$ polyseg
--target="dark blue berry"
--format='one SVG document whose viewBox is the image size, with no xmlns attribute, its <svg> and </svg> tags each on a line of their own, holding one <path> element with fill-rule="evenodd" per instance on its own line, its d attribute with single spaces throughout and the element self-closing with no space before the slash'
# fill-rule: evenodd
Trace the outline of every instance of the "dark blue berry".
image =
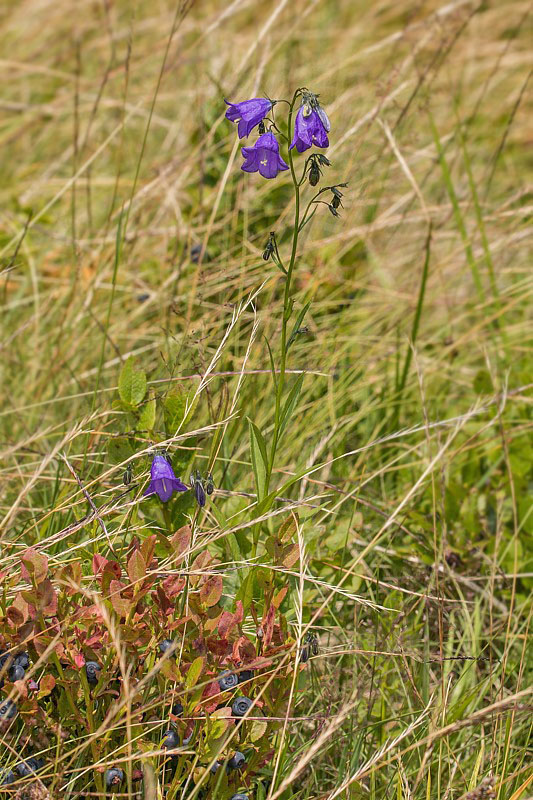
<svg viewBox="0 0 533 800">
<path fill-rule="evenodd" d="M 96 662 L 92 661 L 88 661 L 85 665 L 85 668 L 87 680 L 90 685 L 96 685 L 98 682 L 101 669 L 100 665 Z"/>
<path fill-rule="evenodd" d="M 301 649 L 300 654 L 300 663 L 306 664 L 309 659 L 310 655 L 310 651 L 308 647 L 306 646 L 305 646 Z"/>
<path fill-rule="evenodd" d="M 220 762 L 216 761 L 211 767 L 210 772 L 215 775 L 220 766 Z"/>
<path fill-rule="evenodd" d="M 174 704 L 173 705 L 171 709 L 171 713 L 176 716 L 180 716 L 183 714 L 184 708 L 182 704 L 178 702 Z"/>
<path fill-rule="evenodd" d="M 248 698 L 243 696 L 238 696 L 234 701 L 231 707 L 232 712 L 233 716 L 238 717 L 242 717 L 246 714 L 253 704 L 252 700 Z"/>
<path fill-rule="evenodd" d="M 8 674 L 9 676 L 9 680 L 13 682 L 17 680 L 22 680 L 25 676 L 25 671 L 23 667 L 15 663 L 9 670 Z"/>
<path fill-rule="evenodd" d="M 25 760 L 16 765 L 15 770 L 20 777 L 27 777 L 33 774 L 43 767 L 44 763 L 42 759 L 32 757 Z"/>
<path fill-rule="evenodd" d="M 180 742 L 178 734 L 174 731 L 168 730 L 164 735 L 162 746 L 164 749 L 168 749 L 170 750 L 178 748 L 180 746 Z"/>
<path fill-rule="evenodd" d="M 190 251 L 190 258 L 193 263 L 198 263 L 202 252 L 202 243 L 198 243 L 191 246 Z M 207 250 L 205 250 L 203 256 L 203 262 L 206 262 L 210 260 Z"/>
<path fill-rule="evenodd" d="M 237 770 L 243 767 L 246 762 L 246 758 L 242 752 L 237 751 L 234 755 L 228 762 L 228 771 L 233 770 Z"/>
<path fill-rule="evenodd" d="M 107 788 L 120 785 L 123 782 L 124 776 L 123 770 L 117 767 L 113 767 L 105 772 L 105 784 Z"/>
<path fill-rule="evenodd" d="M 237 686 L 239 682 L 238 676 L 234 673 L 229 672 L 225 672 L 219 677 L 218 681 L 220 690 L 223 691 L 231 690 Z"/>
<path fill-rule="evenodd" d="M 15 656 L 14 663 L 20 666 L 26 671 L 30 665 L 29 653 L 25 652 L 21 652 L 23 653 L 19 653 Z"/>
<path fill-rule="evenodd" d="M 4 770 L 0 772 L 0 786 L 8 785 L 14 783 L 16 779 L 16 777 L 13 770 Z"/>
<path fill-rule="evenodd" d="M 248 795 L 247 795 L 243 793 L 236 793 L 229 799 L 232 800 L 248 800 Z"/>
<path fill-rule="evenodd" d="M 253 671 L 251 670 L 243 670 L 238 674 L 238 678 L 239 684 L 249 680 L 253 679 L 254 675 Z"/>
<path fill-rule="evenodd" d="M 166 639 L 159 643 L 159 649 L 161 653 L 162 654 L 166 653 L 168 649 L 174 648 L 174 643 L 171 639 Z"/>
<path fill-rule="evenodd" d="M 11 700 L 7 699 L 0 704 L 0 721 L 13 719 L 17 712 L 17 707 L 15 703 Z"/>
</svg>

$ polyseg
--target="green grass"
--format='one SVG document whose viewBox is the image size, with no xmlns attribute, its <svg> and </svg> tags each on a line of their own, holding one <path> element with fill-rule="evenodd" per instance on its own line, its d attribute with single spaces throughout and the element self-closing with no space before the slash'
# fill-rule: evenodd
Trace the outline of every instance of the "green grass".
<svg viewBox="0 0 533 800">
<path fill-rule="evenodd" d="M 9 4 L 0 14 L 3 49 L 0 103 L 0 569 L 5 571 L 0 634 L 5 641 L 16 635 L 4 614 L 24 582 L 18 571 L 20 555 L 30 545 L 47 554 L 52 570 L 82 561 L 84 591 L 94 591 L 90 562 L 96 551 L 125 565 L 131 540 L 194 519 L 193 555 L 209 550 L 224 571 L 224 607 L 248 595 L 262 615 L 264 575 L 289 588 L 282 607 L 293 643 L 310 627 L 321 648 L 303 670 L 281 657 L 271 670 L 287 691 L 263 776 L 276 776 L 267 792 L 253 782 L 250 799 L 525 800 L 533 796 L 531 761 L 531 590 L 533 585 L 531 253 L 531 166 L 527 100 L 531 20 L 524 2 L 455 3 L 328 0 L 316 3 L 188 3 L 42 4 L 30 1 Z M 280 436 L 269 349 L 279 367 L 284 285 L 283 273 L 260 256 L 273 229 L 286 264 L 290 257 L 294 202 L 289 172 L 272 181 L 242 174 L 234 127 L 224 119 L 224 98 L 290 97 L 299 85 L 318 91 L 332 122 L 327 183 L 349 182 L 340 220 L 320 211 L 302 231 L 293 268 L 294 314 L 311 305 L 287 356 L 286 393 L 305 375 L 293 414 Z M 93 764 L 128 764 L 124 796 L 136 797 L 130 767 L 144 763 L 146 798 L 158 797 L 159 766 L 136 750 L 135 725 L 125 712 L 108 734 L 41 743 L 47 764 L 43 780 L 52 798 L 85 796 L 60 788 L 77 769 L 93 776 Z M 148 501 L 133 503 L 149 474 L 148 442 L 168 439 L 184 481 L 193 469 L 213 473 L 217 491 L 203 513 L 160 511 Z M 126 451 L 119 445 L 135 420 L 118 400 L 119 375 L 129 355 L 148 378 L 148 394 L 159 405 L 152 432 Z M 266 511 L 257 508 L 248 419 L 258 427 L 275 457 L 269 483 L 279 496 Z M 290 511 L 298 511 L 299 561 L 287 567 L 264 545 Z M 33 745 L 20 731 L 1 733 L 0 768 Z M 126 495 L 122 482 L 126 458 L 131 460 L 138 493 Z M 183 611 L 196 586 L 187 561 Z M 110 643 L 121 653 L 113 610 L 109 605 Z M 257 629 L 249 603 L 242 629 L 250 637 Z M 195 243 L 206 249 L 199 264 L 188 256 Z M 78 479 L 100 512 L 94 518 Z M 208 797 L 231 797 L 223 783 Z M 179 798 L 196 797 L 192 783 Z"/>
</svg>

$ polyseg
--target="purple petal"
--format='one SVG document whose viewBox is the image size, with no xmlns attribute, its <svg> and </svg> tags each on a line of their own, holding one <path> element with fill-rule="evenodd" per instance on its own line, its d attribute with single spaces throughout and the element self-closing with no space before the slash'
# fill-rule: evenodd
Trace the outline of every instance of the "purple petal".
<svg viewBox="0 0 533 800">
<path fill-rule="evenodd" d="M 261 175 L 266 178 L 269 179 L 276 177 L 278 170 L 278 155 L 271 150 L 262 149 L 260 152 L 260 156 L 258 168 Z"/>
<path fill-rule="evenodd" d="M 324 110 L 320 107 L 316 110 L 319 117 L 326 132 L 329 132 L 331 128 L 331 124 L 328 116 Z"/>
<path fill-rule="evenodd" d="M 274 134 L 269 131 L 259 136 L 254 146 L 257 149 L 264 149 L 279 153 L 279 145 L 277 140 Z"/>
<path fill-rule="evenodd" d="M 252 148 L 243 148 L 243 151 L 246 150 L 252 151 L 245 155 L 245 161 L 241 166 L 241 170 L 248 172 L 257 172 L 259 167 L 258 163 L 259 157 L 259 153 Z"/>
<path fill-rule="evenodd" d="M 253 130 L 254 124 L 249 121 L 243 117 L 240 120 L 238 124 L 238 134 L 239 138 L 246 138 L 250 133 Z"/>
<path fill-rule="evenodd" d="M 155 489 L 160 498 L 163 502 L 167 502 L 172 495 L 173 491 L 173 482 L 166 478 L 161 478 L 154 481 Z"/>
<path fill-rule="evenodd" d="M 264 98 L 255 98 L 239 104 L 241 107 L 241 113 L 243 117 L 249 120 L 258 120 L 253 124 L 256 124 L 263 119 L 271 108 L 271 102 Z"/>
<path fill-rule="evenodd" d="M 325 148 L 329 146 L 329 140 L 326 131 L 321 125 L 316 131 L 313 137 L 313 143 L 317 146 Z"/>
<path fill-rule="evenodd" d="M 233 122 L 239 120 L 241 116 L 238 110 L 234 104 L 230 104 L 227 100 L 224 101 L 230 106 L 226 111 L 225 117 L 229 120 Z"/>
</svg>

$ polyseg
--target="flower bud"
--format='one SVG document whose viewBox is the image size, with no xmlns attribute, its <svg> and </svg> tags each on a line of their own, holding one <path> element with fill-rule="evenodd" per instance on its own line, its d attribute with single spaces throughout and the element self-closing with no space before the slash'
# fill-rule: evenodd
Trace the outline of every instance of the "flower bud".
<svg viewBox="0 0 533 800">
<path fill-rule="evenodd" d="M 314 160 L 310 167 L 309 174 L 309 182 L 311 186 L 315 186 L 318 184 L 320 177 L 320 170 L 318 166 Z"/>
</svg>

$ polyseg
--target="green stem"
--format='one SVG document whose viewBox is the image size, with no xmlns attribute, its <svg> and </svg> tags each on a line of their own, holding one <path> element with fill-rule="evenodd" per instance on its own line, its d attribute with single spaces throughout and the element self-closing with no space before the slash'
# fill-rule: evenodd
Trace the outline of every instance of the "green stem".
<svg viewBox="0 0 533 800">
<path fill-rule="evenodd" d="M 295 193 L 295 208 L 291 255 L 285 278 L 281 340 L 280 370 L 278 379 L 275 383 L 275 412 L 272 445 L 268 461 L 264 496 L 267 497 L 269 493 L 269 486 L 280 436 L 281 406 L 285 382 L 287 354 L 287 328 L 292 309 L 291 304 L 291 286 L 293 270 L 295 266 L 300 224 L 300 183 L 296 176 L 293 159 L 293 152 L 289 147 L 288 152 L 288 160 Z M 288 141 L 292 141 L 292 123 L 294 107 L 300 92 L 298 89 L 294 94 L 290 107 L 288 117 Z M 253 541 L 252 558 L 256 557 L 261 525 L 257 524 L 253 529 Z"/>
<path fill-rule="evenodd" d="M 300 186 L 295 173 L 293 157 L 293 152 L 289 148 L 288 153 L 289 165 L 295 193 L 295 208 L 293 234 L 291 255 L 285 280 L 281 341 L 280 370 L 277 385 L 273 439 L 268 470 L 265 493 L 268 494 L 268 490 L 277 448 L 279 441 L 279 435 L 281 411 L 281 403 L 285 382 L 287 347 L 287 328 L 291 313 L 290 303 L 291 299 L 291 288 L 292 276 L 295 265 L 299 234 L 300 212 Z M 288 119 L 289 140 L 291 138 L 293 109 L 297 96 L 296 93 L 291 104 Z"/>
</svg>

